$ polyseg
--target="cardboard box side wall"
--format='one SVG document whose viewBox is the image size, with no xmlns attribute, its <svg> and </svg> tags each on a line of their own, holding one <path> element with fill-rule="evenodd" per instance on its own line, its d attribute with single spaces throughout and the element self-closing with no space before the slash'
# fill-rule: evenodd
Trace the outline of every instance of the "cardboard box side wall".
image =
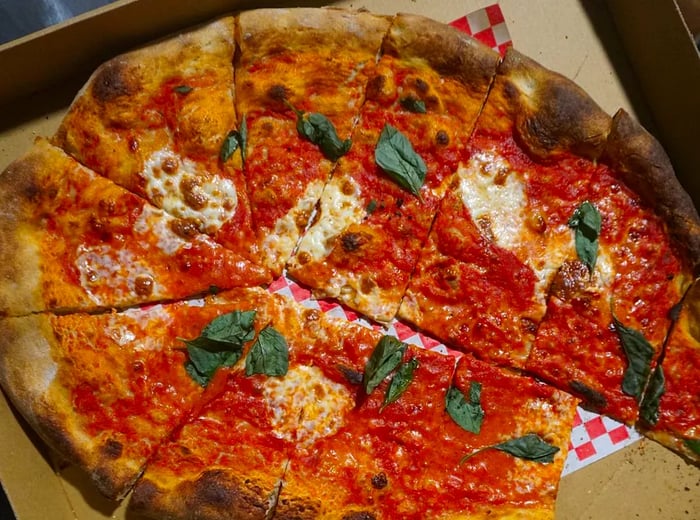
<svg viewBox="0 0 700 520">
<path fill-rule="evenodd" d="M 609 6 L 621 38 L 639 81 L 639 86 L 646 98 L 658 131 L 657 135 L 670 157 L 679 179 L 694 200 L 696 207 L 700 207 L 700 176 L 697 171 L 700 164 L 700 148 L 697 144 L 700 127 L 700 55 L 691 34 L 675 1 L 641 0 L 609 0 Z"/>
<path fill-rule="evenodd" d="M 263 3 L 210 0 L 190 3 L 165 0 L 121 0 L 95 12 L 0 48 L 0 66 L 11 81 L 0 82 L 0 105 L 5 105 L 0 123 L 0 170 L 29 148 L 35 135 L 51 135 L 69 103 L 98 61 L 151 39 L 240 8 Z M 500 4 L 513 40 L 522 52 L 575 80 L 609 113 L 624 107 L 645 124 L 652 123 L 651 110 L 657 100 L 642 95 L 605 4 L 601 1 L 502 0 Z M 604 518 L 687 519 L 700 517 L 700 484 L 697 469 L 657 444 L 645 440 L 563 478 L 557 509 L 557 520 Z M 0 398 L 0 477 L 20 520 L 36 520 L 48 518 L 88 520 L 112 518 L 138 520 L 125 514 L 125 507 L 100 497 L 82 472 L 74 468 L 60 468 L 44 453 L 44 449 L 4 400 Z M 476 9 L 492 4 L 494 0 L 447 0 L 436 3 L 429 0 L 368 0 L 361 2 L 343 1 L 340 5 L 387 13 L 400 11 L 417 12 L 448 22 Z M 694 153 L 696 132 L 686 136 L 672 156 L 675 162 Z M 686 81 L 681 87 L 697 93 L 700 87 Z M 668 2 L 653 2 L 660 10 L 668 10 Z M 34 95 L 22 97 L 28 90 L 38 89 Z M 652 20 L 660 15 L 647 11 Z M 304 2 L 308 5 L 318 5 L 322 2 Z"/>
</svg>

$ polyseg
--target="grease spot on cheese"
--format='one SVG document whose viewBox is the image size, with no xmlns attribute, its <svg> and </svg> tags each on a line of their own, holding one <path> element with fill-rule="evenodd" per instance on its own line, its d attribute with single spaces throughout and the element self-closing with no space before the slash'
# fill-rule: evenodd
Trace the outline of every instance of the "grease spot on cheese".
<svg viewBox="0 0 700 520">
<path fill-rule="evenodd" d="M 269 378 L 266 382 L 263 390 L 265 401 L 272 408 L 274 434 L 278 437 L 306 446 L 310 445 L 318 439 L 334 434 L 343 426 L 345 414 L 352 408 L 354 402 L 347 388 L 327 378 L 319 368 L 311 366 L 292 367 L 285 376 L 280 378 Z"/>
<path fill-rule="evenodd" d="M 162 211 L 150 206 L 144 206 L 141 213 L 134 223 L 133 230 L 137 233 L 142 235 L 155 236 L 156 239 L 155 244 L 161 251 L 168 255 L 173 255 L 183 247 L 188 247 L 189 242 L 178 235 L 170 228 L 169 223 L 174 220 Z M 144 238 L 145 243 L 151 243 L 150 239 Z"/>
</svg>

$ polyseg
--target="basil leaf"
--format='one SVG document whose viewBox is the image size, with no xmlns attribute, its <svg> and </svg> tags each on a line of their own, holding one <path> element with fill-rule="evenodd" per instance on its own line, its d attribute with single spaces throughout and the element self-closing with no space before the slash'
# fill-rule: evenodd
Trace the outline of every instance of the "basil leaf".
<svg viewBox="0 0 700 520">
<path fill-rule="evenodd" d="M 242 163 L 245 164 L 247 157 L 247 119 L 245 114 L 244 114 L 239 127 L 238 136 L 238 142 L 241 152 Z"/>
<path fill-rule="evenodd" d="M 220 151 L 220 158 L 221 162 L 226 162 L 233 154 L 236 150 L 240 148 L 242 162 L 245 163 L 247 156 L 246 148 L 247 144 L 247 126 L 246 117 L 244 114 L 240 125 L 239 130 L 233 130 L 228 133 L 222 144 Z"/>
<path fill-rule="evenodd" d="M 684 443 L 690 450 L 699 455 L 700 455 L 700 440 L 692 439 L 686 439 L 685 438 Z"/>
<path fill-rule="evenodd" d="M 375 162 L 390 178 L 400 186 L 416 196 L 420 196 L 420 189 L 424 183 L 427 172 L 427 168 L 422 158 L 414 150 L 409 140 L 399 131 L 389 124 L 385 124 L 375 148 Z"/>
<path fill-rule="evenodd" d="M 211 348 L 204 348 L 193 345 L 188 345 L 187 349 L 189 358 L 185 365 L 186 372 L 199 384 L 204 387 L 208 385 L 217 369 L 223 367 L 229 367 L 235 365 L 242 355 L 242 348 L 233 347 L 231 350 L 223 349 L 219 351 L 212 351 Z"/>
<path fill-rule="evenodd" d="M 389 384 L 385 396 L 381 409 L 397 400 L 406 390 L 412 381 L 414 376 L 415 369 L 418 367 L 419 363 L 416 358 L 412 358 L 410 361 L 401 364 Z"/>
<path fill-rule="evenodd" d="M 519 458 L 533 461 L 541 463 L 549 463 L 553 462 L 554 456 L 559 450 L 559 448 L 548 443 L 536 434 L 531 433 L 524 436 L 503 442 L 493 446 L 493 448 L 507 453 Z"/>
<path fill-rule="evenodd" d="M 477 382 L 470 382 L 469 399 L 456 387 L 452 387 L 448 390 L 445 400 L 446 409 L 450 417 L 462 428 L 472 433 L 479 434 L 484 416 L 484 411 L 480 403 L 481 384 Z"/>
<path fill-rule="evenodd" d="M 665 379 L 661 365 L 658 365 L 654 371 L 651 377 L 645 393 L 644 397 L 640 406 L 640 417 L 648 426 L 653 426 L 658 422 L 659 416 L 659 410 L 660 400 L 665 392 Z"/>
<path fill-rule="evenodd" d="M 284 376 L 288 370 L 288 346 L 284 337 L 276 330 L 270 326 L 266 326 L 259 333 L 246 358 L 246 375 L 250 376 L 254 374 L 264 374 L 270 376 Z"/>
<path fill-rule="evenodd" d="M 493 445 L 483 447 L 465 456 L 460 460 L 460 464 L 482 452 L 491 449 L 495 449 L 509 454 L 515 457 L 540 463 L 549 463 L 553 462 L 555 454 L 559 451 L 559 448 L 547 442 L 538 435 L 531 433 L 520 437 L 512 439 Z"/>
<path fill-rule="evenodd" d="M 179 94 L 185 95 L 192 91 L 193 87 L 186 85 L 182 84 L 184 85 L 179 85 L 173 88 L 174 91 Z"/>
<path fill-rule="evenodd" d="M 332 161 L 336 161 L 350 150 L 352 143 L 351 139 L 341 140 L 338 136 L 336 130 L 332 122 L 324 115 L 317 113 L 310 113 L 306 114 L 300 111 L 295 110 L 297 117 L 297 132 L 314 144 L 318 145 L 325 157 Z"/>
<path fill-rule="evenodd" d="M 230 131 L 227 135 L 222 144 L 219 155 L 221 162 L 227 162 L 233 154 L 239 147 L 239 140 L 237 131 Z"/>
<path fill-rule="evenodd" d="M 654 349 L 640 331 L 625 327 L 613 314 L 613 322 L 627 359 L 628 365 L 623 375 L 622 389 L 624 393 L 634 397 L 640 399 L 650 372 L 652 359 L 654 354 Z"/>
<path fill-rule="evenodd" d="M 220 316 L 212 320 L 203 330 L 199 337 L 191 340 L 183 340 L 187 347 L 188 355 L 188 360 L 185 365 L 186 372 L 201 386 L 207 385 L 219 367 L 233 366 L 241 357 L 244 343 L 253 339 L 254 335 L 253 325 L 256 311 L 235 311 Z"/>
<path fill-rule="evenodd" d="M 365 392 L 369 395 L 400 363 L 407 346 L 396 338 L 392 336 L 383 336 L 376 346 L 366 364 L 363 381 Z"/>
<path fill-rule="evenodd" d="M 591 203 L 586 201 L 581 204 L 575 211 L 573 215 L 569 220 L 568 225 L 575 230 L 575 246 L 578 257 L 588 268 L 590 273 L 593 271 L 597 259 L 598 249 L 598 239 L 601 227 L 602 221 L 600 213 Z"/>
<path fill-rule="evenodd" d="M 403 108 L 411 112 L 416 113 L 427 113 L 425 102 L 412 96 L 408 96 L 401 99 L 400 103 Z"/>
</svg>

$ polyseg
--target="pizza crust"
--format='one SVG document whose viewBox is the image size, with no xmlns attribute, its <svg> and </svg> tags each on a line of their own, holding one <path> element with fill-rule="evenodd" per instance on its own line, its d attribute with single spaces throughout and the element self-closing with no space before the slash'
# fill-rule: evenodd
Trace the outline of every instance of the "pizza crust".
<svg viewBox="0 0 700 520">
<path fill-rule="evenodd" d="M 571 153 L 592 159 L 598 157 L 603 149 L 611 126 L 611 118 L 577 85 L 563 76 L 546 68 L 510 47 L 499 67 L 491 95 L 514 120 L 514 134 L 517 141 L 534 157 L 542 160 L 553 159 L 563 153 Z M 505 124 L 493 120 L 493 125 Z"/>
<path fill-rule="evenodd" d="M 676 177 L 669 159 L 659 142 L 626 112 L 621 109 L 614 116 L 611 131 L 606 143 L 604 158 L 622 177 L 626 184 L 636 193 L 668 223 L 670 233 L 678 245 L 686 249 L 691 266 L 697 276 L 700 272 L 700 218 L 691 198 L 684 190 Z"/>
<path fill-rule="evenodd" d="M 35 173 L 41 166 L 44 158 L 41 154 L 32 152 L 13 163 L 0 175 L 0 198 L 4 201 L 3 210 L 0 214 L 0 286 L 0 314 L 11 315 L 25 314 L 29 311 L 42 309 L 43 302 L 38 281 L 41 275 L 38 238 L 33 231 L 31 221 L 34 217 L 26 211 L 25 204 L 43 188 L 35 183 Z"/>
<path fill-rule="evenodd" d="M 77 424 L 72 403 L 68 394 L 56 381 L 59 368 L 52 355 L 57 347 L 57 340 L 49 315 L 38 314 L 30 316 L 0 320 L 0 383 L 9 395 L 10 399 L 27 421 L 39 435 L 62 459 L 85 470 L 101 493 L 110 498 L 119 499 L 124 496 L 140 473 L 140 467 L 120 457 L 122 448 L 118 441 L 111 440 L 101 441 L 94 438 Z"/>
<path fill-rule="evenodd" d="M 383 45 L 384 53 L 407 59 L 416 58 L 424 60 L 428 65 L 442 76 L 455 79 L 468 87 L 477 102 L 482 103 L 493 78 L 494 69 L 500 58 L 498 53 L 462 32 L 437 21 L 417 15 L 407 14 L 398 14 L 393 21 L 388 36 Z"/>
<path fill-rule="evenodd" d="M 178 480 L 172 489 L 167 489 L 169 483 L 157 483 L 146 477 L 140 480 L 130 498 L 129 507 L 131 511 L 146 513 L 150 516 L 161 518 L 189 518 L 194 511 L 198 520 L 228 520 L 232 518 L 249 520 L 266 518 L 275 498 L 275 490 L 266 489 L 253 478 L 245 474 L 245 469 L 239 476 L 225 470 L 212 469 L 203 471 L 195 480 Z"/>
<path fill-rule="evenodd" d="M 259 9 L 241 12 L 237 19 L 237 41 L 247 49 L 247 60 L 263 56 L 267 56 L 291 49 L 299 51 L 339 47 L 341 42 L 345 52 L 355 52 L 361 49 L 367 49 L 369 45 L 378 52 L 375 43 L 386 31 L 390 17 L 365 12 L 334 8 L 294 8 L 290 9 Z"/>
</svg>

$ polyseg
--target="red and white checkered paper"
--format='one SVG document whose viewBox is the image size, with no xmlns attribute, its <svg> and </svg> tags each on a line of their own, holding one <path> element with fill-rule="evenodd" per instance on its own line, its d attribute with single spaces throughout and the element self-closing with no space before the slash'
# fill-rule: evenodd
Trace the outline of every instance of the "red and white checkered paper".
<svg viewBox="0 0 700 520">
<path fill-rule="evenodd" d="M 638 440 L 641 436 L 635 430 L 611 419 L 578 408 L 571 436 L 568 457 L 562 474 L 570 473 L 602 458 Z M 413 330 L 410 326 L 395 320 L 385 327 L 369 322 L 355 312 L 334 301 L 313 298 L 310 291 L 284 276 L 270 284 L 269 291 L 287 296 L 307 307 L 321 310 L 327 314 L 348 320 L 377 330 L 382 329 L 384 333 L 392 335 L 404 342 L 446 354 L 459 355 L 437 340 Z M 499 4 L 494 4 L 453 21 L 449 24 L 471 35 L 502 54 L 513 45 Z"/>
</svg>

